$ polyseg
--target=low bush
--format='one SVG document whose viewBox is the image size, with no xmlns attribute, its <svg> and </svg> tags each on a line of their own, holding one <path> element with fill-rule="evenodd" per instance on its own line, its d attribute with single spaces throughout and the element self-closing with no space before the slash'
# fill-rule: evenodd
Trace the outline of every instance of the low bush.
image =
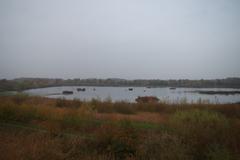
<svg viewBox="0 0 240 160">
<path fill-rule="evenodd" d="M 55 104 L 56 102 L 55 106 L 58 107 L 70 107 L 70 105 L 69 101 L 64 98 L 58 98 L 57 100 L 56 98 Z"/>
<path fill-rule="evenodd" d="M 93 105 L 97 112 L 102 113 L 113 113 L 114 111 L 113 104 L 108 102 L 95 102 Z"/>
<path fill-rule="evenodd" d="M 63 129 L 78 129 L 91 127 L 97 125 L 98 125 L 94 117 L 95 112 L 92 106 L 87 105 L 85 106 L 80 107 L 82 108 L 75 109 L 71 109 L 71 108 L 65 111 L 65 113 L 60 117 L 60 121 L 59 122 L 61 125 Z"/>
<path fill-rule="evenodd" d="M 129 103 L 125 102 L 116 102 L 115 104 L 114 102 L 113 108 L 114 112 L 120 113 L 123 114 L 134 114 L 136 113 L 136 109 Z"/>
<path fill-rule="evenodd" d="M 7 103 L 1 104 L 0 109 L 0 120 L 5 121 L 14 121 L 25 122 L 29 122 L 29 121 L 41 118 L 43 118 L 38 114 L 37 109 L 37 108 L 27 105 L 23 104 L 21 105 L 17 105 L 13 103 L 9 102 L 5 102 Z"/>
<path fill-rule="evenodd" d="M 181 111 L 177 111 L 170 119 L 169 121 L 169 125 L 172 129 L 173 133 L 174 134 L 183 140 L 184 143 L 190 146 L 194 159 L 205 159 L 206 157 L 207 150 L 210 144 L 211 145 L 217 144 L 220 145 L 225 145 L 225 139 L 227 135 L 227 131 L 229 130 L 229 123 L 227 119 L 222 115 L 218 113 L 210 111 L 194 109 L 194 110 Z"/>
<path fill-rule="evenodd" d="M 124 159 L 132 157 L 134 157 L 137 151 L 138 141 L 139 143 L 138 135 L 136 131 L 129 122 L 122 122 L 121 127 L 119 126 L 109 124 L 105 124 L 101 126 L 97 133 L 96 138 L 94 143 L 96 149 L 97 147 L 97 151 L 101 154 L 110 155 L 108 156 L 113 157 L 116 159 Z"/>
<path fill-rule="evenodd" d="M 222 146 L 223 147 L 215 145 L 211 147 L 210 147 L 206 157 L 207 160 L 234 160 L 234 156 L 233 158 L 232 153 L 230 153 L 228 149 L 227 149 Z"/>
<path fill-rule="evenodd" d="M 185 144 L 182 141 L 179 137 L 165 133 L 160 133 L 158 134 L 154 133 L 150 133 L 149 135 L 148 133 L 144 139 L 142 139 L 142 142 L 138 151 L 138 158 L 144 160 L 191 160 L 192 158 L 189 152 L 189 147 Z"/>
<path fill-rule="evenodd" d="M 19 105 L 26 101 L 27 99 L 28 101 L 29 96 L 27 94 L 21 93 L 19 93 L 11 97 L 14 103 L 18 104 Z"/>
</svg>

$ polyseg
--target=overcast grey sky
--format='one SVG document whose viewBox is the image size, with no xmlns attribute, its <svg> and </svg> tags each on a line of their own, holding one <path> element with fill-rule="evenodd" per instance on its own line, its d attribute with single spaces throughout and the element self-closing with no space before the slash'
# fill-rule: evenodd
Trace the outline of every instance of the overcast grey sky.
<svg viewBox="0 0 240 160">
<path fill-rule="evenodd" d="M 240 77 L 240 0 L 234 0 L 0 0 L 0 78 L 32 77 L 71 78 L 105 78 L 114 77 L 132 79 L 153 79 L 187 78 L 192 79 L 209 78 Z"/>
</svg>

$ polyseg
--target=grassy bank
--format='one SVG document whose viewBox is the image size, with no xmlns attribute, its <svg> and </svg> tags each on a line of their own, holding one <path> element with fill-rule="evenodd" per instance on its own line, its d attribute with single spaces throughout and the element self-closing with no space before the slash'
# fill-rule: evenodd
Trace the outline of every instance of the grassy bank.
<svg viewBox="0 0 240 160">
<path fill-rule="evenodd" d="M 97 159 L 101 160 L 110 159 L 147 159 L 151 160 L 156 159 L 163 160 L 206 160 L 229 160 L 240 159 L 240 105 L 234 104 L 223 105 L 217 104 L 191 104 L 181 103 L 177 104 L 155 103 L 137 103 L 117 102 L 113 103 L 110 101 L 102 102 L 95 100 L 89 102 L 85 102 L 77 100 L 53 99 L 38 97 L 30 97 L 26 95 L 17 95 L 13 96 L 0 96 L 0 159 Z"/>
</svg>

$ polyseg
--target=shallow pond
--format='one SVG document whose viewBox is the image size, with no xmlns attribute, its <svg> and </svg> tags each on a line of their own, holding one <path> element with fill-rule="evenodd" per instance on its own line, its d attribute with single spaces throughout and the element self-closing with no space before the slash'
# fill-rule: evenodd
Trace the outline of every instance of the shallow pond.
<svg viewBox="0 0 240 160">
<path fill-rule="evenodd" d="M 240 101 L 240 94 L 230 95 L 217 95 L 200 94 L 194 91 L 198 90 L 215 91 L 240 91 L 236 89 L 229 89 L 203 88 L 199 89 L 193 88 L 156 88 L 136 87 L 106 87 L 84 86 L 65 86 L 61 87 L 54 87 L 44 88 L 25 90 L 24 92 L 29 94 L 34 95 L 42 96 L 52 98 L 58 98 L 75 99 L 73 98 L 84 100 L 90 100 L 94 98 L 100 100 L 107 100 L 111 99 L 113 101 L 124 101 L 135 102 L 135 99 L 139 96 L 157 96 L 160 100 L 165 101 L 171 103 L 192 102 L 196 102 L 201 101 L 213 103 L 234 103 Z M 73 91 L 73 94 L 62 94 L 63 91 Z M 81 91 L 79 88 L 84 89 L 85 87 L 85 91 Z M 128 88 L 132 88 L 132 90 Z"/>
</svg>

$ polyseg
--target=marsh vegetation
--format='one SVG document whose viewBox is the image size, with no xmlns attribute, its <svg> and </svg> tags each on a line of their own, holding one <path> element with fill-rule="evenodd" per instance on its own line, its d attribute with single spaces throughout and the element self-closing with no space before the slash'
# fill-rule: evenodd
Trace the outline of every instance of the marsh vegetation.
<svg viewBox="0 0 240 160">
<path fill-rule="evenodd" d="M 73 159 L 97 159 L 101 160 L 110 159 L 132 159 L 187 160 L 217 160 L 221 159 L 228 160 L 240 159 L 240 105 L 236 104 L 201 104 L 203 103 L 189 104 L 185 103 L 179 104 L 168 104 L 160 102 L 138 103 L 102 101 L 94 100 L 87 102 L 78 100 L 52 99 L 40 97 L 30 97 L 26 95 L 17 95 L 13 96 L 0 96 L 0 159 Z"/>
</svg>

